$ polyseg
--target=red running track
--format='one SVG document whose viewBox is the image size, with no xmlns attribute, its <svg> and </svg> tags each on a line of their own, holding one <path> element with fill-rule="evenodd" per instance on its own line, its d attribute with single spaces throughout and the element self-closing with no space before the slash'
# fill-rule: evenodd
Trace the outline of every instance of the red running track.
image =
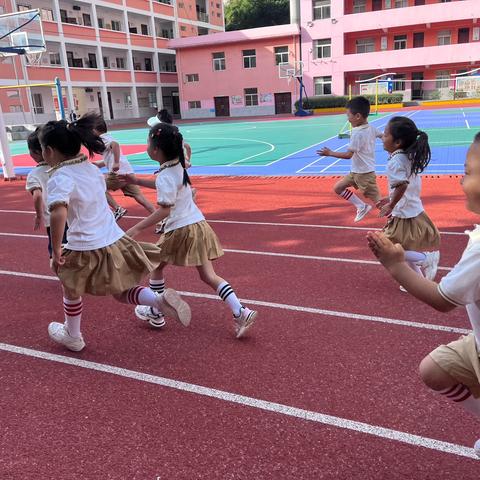
<svg viewBox="0 0 480 480">
<path fill-rule="evenodd" d="M 241 297 L 277 304 L 259 307 L 261 318 L 246 341 L 234 341 L 228 311 L 220 302 L 209 298 L 186 297 L 195 312 L 191 327 L 187 330 L 170 322 L 163 331 L 152 331 L 133 317 L 130 308 L 108 299 L 88 297 L 85 302 L 84 331 L 88 349 L 79 354 L 69 354 L 51 343 L 46 334 L 47 322 L 61 318 L 59 284 L 54 280 L 2 275 L 3 309 L 0 343 L 85 360 L 168 378 L 468 447 L 479 437 L 480 425 L 424 388 L 415 374 L 419 360 L 439 343 L 450 341 L 459 334 L 335 315 L 342 312 L 469 329 L 465 313 L 459 310 L 450 315 L 437 314 L 400 293 L 378 265 L 229 253 L 218 262 L 218 271 L 232 283 Z M 164 478 L 168 479 L 331 478 L 405 479 L 410 478 L 478 478 L 478 463 L 471 459 L 347 429 L 342 429 L 159 385 L 20 354 L 0 352 L 2 423 L 5 432 L 0 465 L 4 478 Z M 208 218 L 244 221 L 337 225 L 350 226 L 351 210 L 327 191 L 333 180 L 287 179 L 198 179 L 199 203 Z M 371 260 L 361 231 L 212 223 L 226 248 Z M 455 181 L 425 180 L 426 208 L 441 229 L 460 232 L 476 220 L 464 210 L 462 197 Z M 51 276 L 45 256 L 46 242 L 41 238 L 1 236 L 0 270 Z M 184 291 L 212 294 L 189 269 L 171 268 L 167 273 L 167 283 Z M 0 185 L 3 209 L 32 210 L 22 183 Z M 31 234 L 32 215 L 0 212 L 1 232 Z M 442 265 L 452 266 L 466 243 L 463 236 L 443 236 Z M 331 310 L 332 314 L 289 310 L 279 304 Z M 381 227 L 382 221 L 371 217 L 364 225 Z M 133 216 L 142 214 L 141 209 L 128 205 Z M 121 222 L 127 228 L 132 218 Z"/>
</svg>

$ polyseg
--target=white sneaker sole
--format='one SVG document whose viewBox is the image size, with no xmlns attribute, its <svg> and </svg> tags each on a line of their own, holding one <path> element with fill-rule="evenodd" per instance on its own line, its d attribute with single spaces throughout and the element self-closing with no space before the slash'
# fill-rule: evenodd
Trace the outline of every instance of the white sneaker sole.
<svg viewBox="0 0 480 480">
<path fill-rule="evenodd" d="M 354 222 L 358 222 L 362 220 L 372 209 L 372 206 L 367 204 L 365 210 L 360 213 L 358 213 L 354 220 Z"/>
<path fill-rule="evenodd" d="M 51 339 L 56 343 L 62 345 L 68 349 L 72 351 L 78 352 L 84 349 L 86 345 L 83 338 L 79 339 L 74 339 L 72 336 L 72 342 L 65 341 L 65 337 L 61 336 L 57 336 L 56 333 L 59 329 L 58 325 L 61 325 L 63 328 L 63 325 L 56 322 L 51 322 L 48 327 L 48 333 Z"/>
<path fill-rule="evenodd" d="M 155 319 L 152 318 L 146 315 L 141 314 L 138 310 L 137 311 L 138 305 L 135 309 L 135 314 L 138 319 L 148 322 L 152 327 L 157 328 L 161 328 L 165 326 L 166 324 L 165 319 L 162 317 Z"/>
<path fill-rule="evenodd" d="M 191 311 L 190 307 L 180 296 L 175 290 L 169 288 L 165 290 L 162 296 L 159 296 L 158 306 L 157 307 L 165 316 L 173 318 L 180 322 L 183 326 L 187 327 L 190 323 L 191 319 Z"/>
<path fill-rule="evenodd" d="M 246 323 L 241 327 L 237 330 L 236 337 L 238 339 L 243 337 L 248 330 L 254 323 L 258 314 L 258 312 L 256 311 L 252 311 L 252 312 Z"/>
</svg>

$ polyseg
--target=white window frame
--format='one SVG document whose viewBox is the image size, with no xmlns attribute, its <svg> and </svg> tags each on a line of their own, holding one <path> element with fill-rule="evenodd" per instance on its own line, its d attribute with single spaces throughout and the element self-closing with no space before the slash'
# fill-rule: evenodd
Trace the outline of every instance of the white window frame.
<svg viewBox="0 0 480 480">
<path fill-rule="evenodd" d="M 394 8 L 403 8 L 408 7 L 408 0 L 395 0 L 394 3 Z"/>
<path fill-rule="evenodd" d="M 248 88 L 244 89 L 245 102 L 245 106 L 258 106 L 259 102 L 258 89 L 256 88 Z"/>
<path fill-rule="evenodd" d="M 404 91 L 406 88 L 406 82 L 407 78 L 406 74 L 398 74 L 393 77 L 392 82 L 393 80 L 393 91 Z"/>
<path fill-rule="evenodd" d="M 127 93 L 124 93 L 124 108 L 127 109 L 132 109 L 133 107 L 132 98 L 131 94 Z"/>
<path fill-rule="evenodd" d="M 49 64 L 52 65 L 62 65 L 61 61 L 61 57 L 60 52 L 50 52 L 49 55 Z M 54 57 L 53 59 L 51 58 Z M 53 61 L 54 60 L 56 61 Z"/>
<path fill-rule="evenodd" d="M 53 10 L 45 8 L 40 8 L 40 15 L 42 20 L 45 21 L 49 21 L 53 22 L 55 21 L 54 17 Z"/>
<path fill-rule="evenodd" d="M 405 34 L 401 35 L 398 35 L 394 36 L 394 50 L 398 50 L 407 49 L 408 40 L 408 36 Z M 403 37 L 401 39 L 397 38 L 399 37 Z M 401 47 L 399 48 L 396 47 Z"/>
<path fill-rule="evenodd" d="M 315 59 L 330 58 L 331 56 L 331 46 L 332 46 L 330 37 L 326 39 L 318 39 L 314 41 L 314 45 Z"/>
<path fill-rule="evenodd" d="M 324 76 L 320 77 L 314 77 L 314 88 L 315 94 L 316 96 L 321 95 L 331 95 L 332 93 L 332 77 L 330 76 Z M 325 92 L 325 87 L 327 87 L 329 91 Z"/>
<path fill-rule="evenodd" d="M 331 18 L 331 0 L 313 0 L 312 4 L 313 10 L 313 21 L 318 20 L 327 19 Z"/>
<path fill-rule="evenodd" d="M 368 53 L 375 52 L 375 40 L 372 36 L 371 38 L 365 38 L 357 39 L 356 42 L 356 52 L 357 54 L 364 53 Z"/>
<path fill-rule="evenodd" d="M 438 45 L 441 46 L 446 45 L 450 45 L 452 41 L 452 35 L 451 30 L 442 30 L 440 31 L 439 31 L 437 36 L 438 40 Z"/>
<path fill-rule="evenodd" d="M 188 101 L 188 106 L 189 110 L 197 109 L 201 109 L 201 101 Z"/>
<path fill-rule="evenodd" d="M 257 50 L 253 49 L 242 50 L 243 64 L 243 68 L 245 69 L 249 69 L 256 68 L 256 51 Z M 253 54 L 249 53 L 250 54 L 246 54 L 246 52 L 254 52 Z"/>
<path fill-rule="evenodd" d="M 186 74 L 186 82 L 188 83 L 192 83 L 199 82 L 199 74 L 195 73 L 191 74 Z"/>
<path fill-rule="evenodd" d="M 361 13 L 366 12 L 366 0 L 354 0 L 353 3 L 353 13 Z"/>
<path fill-rule="evenodd" d="M 436 89 L 440 89 L 449 88 L 450 84 L 450 80 L 452 77 L 450 76 L 450 72 L 447 70 L 439 70 L 441 71 L 436 71 L 436 80 L 435 85 Z"/>
<path fill-rule="evenodd" d="M 226 70 L 226 66 L 225 53 L 223 52 L 213 52 L 212 54 L 213 70 L 216 71 L 222 71 Z"/>
<path fill-rule="evenodd" d="M 111 20 L 111 30 L 114 31 L 121 31 L 122 26 L 120 21 L 118 20 Z"/>
<path fill-rule="evenodd" d="M 116 65 L 116 68 L 120 70 L 124 70 L 125 68 L 125 59 L 122 57 L 116 57 L 115 61 Z"/>
<path fill-rule="evenodd" d="M 278 47 L 274 47 L 275 57 L 275 62 L 277 66 L 284 63 L 289 63 L 289 50 L 288 46 L 276 46 Z M 282 51 L 278 50 L 282 49 Z"/>
<path fill-rule="evenodd" d="M 36 114 L 44 114 L 44 107 L 42 95 L 41 93 L 32 93 L 31 96 L 33 109 L 33 113 Z"/>
</svg>

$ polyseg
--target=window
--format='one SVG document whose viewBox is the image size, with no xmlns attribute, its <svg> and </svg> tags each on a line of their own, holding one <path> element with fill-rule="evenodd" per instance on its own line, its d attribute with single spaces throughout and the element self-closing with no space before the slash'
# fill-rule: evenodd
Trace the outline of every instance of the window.
<svg viewBox="0 0 480 480">
<path fill-rule="evenodd" d="M 333 77 L 330 76 L 326 77 L 318 77 L 314 78 L 315 91 L 315 95 L 330 95 L 332 92 L 332 78 Z"/>
<path fill-rule="evenodd" d="M 255 48 L 250 50 L 243 50 L 243 65 L 245 69 L 256 68 L 256 52 Z"/>
<path fill-rule="evenodd" d="M 398 36 L 394 36 L 394 50 L 406 49 L 407 47 L 407 35 L 396 35 Z"/>
<path fill-rule="evenodd" d="M 393 77 L 393 91 L 404 91 L 406 87 L 406 74 L 398 74 Z"/>
<path fill-rule="evenodd" d="M 373 11 L 377 11 L 382 10 L 382 0 L 373 0 L 372 5 L 372 9 Z"/>
<path fill-rule="evenodd" d="M 60 15 L 62 24 L 63 23 L 67 23 L 68 19 L 67 11 L 63 9 L 60 9 Z"/>
<path fill-rule="evenodd" d="M 314 42 L 315 54 L 315 58 L 319 59 L 323 58 L 327 58 L 331 57 L 331 39 L 320 39 L 322 40 L 317 40 Z"/>
<path fill-rule="evenodd" d="M 75 60 L 74 57 L 73 52 L 69 51 L 66 51 L 67 61 L 67 63 L 69 67 L 74 67 Z"/>
<path fill-rule="evenodd" d="M 188 83 L 198 82 L 199 80 L 199 75 L 197 74 L 187 74 L 186 77 L 187 84 Z"/>
<path fill-rule="evenodd" d="M 97 18 L 98 26 L 100 28 L 104 28 L 104 19 L 102 18 Z"/>
<path fill-rule="evenodd" d="M 198 35 L 200 36 L 204 35 L 208 35 L 209 33 L 209 32 L 208 28 L 202 27 L 198 27 Z"/>
<path fill-rule="evenodd" d="M 366 11 L 366 0 L 354 0 L 353 3 L 353 13 L 361 13 Z"/>
<path fill-rule="evenodd" d="M 425 0 L 415 0 L 415 6 L 425 5 L 426 1 L 425 3 Z"/>
<path fill-rule="evenodd" d="M 125 69 L 125 59 L 121 57 L 116 57 L 116 68 L 119 69 Z"/>
<path fill-rule="evenodd" d="M 148 95 L 148 106 L 151 108 L 157 108 L 157 104 L 156 93 L 154 92 L 149 92 Z"/>
<path fill-rule="evenodd" d="M 124 107 L 130 109 L 132 108 L 132 99 L 131 94 L 124 93 Z"/>
<path fill-rule="evenodd" d="M 469 43 L 470 35 L 470 29 L 468 28 L 460 28 L 458 31 L 458 43 Z"/>
<path fill-rule="evenodd" d="M 401 8 L 408 7 L 408 0 L 395 0 L 394 5 L 395 8 Z"/>
<path fill-rule="evenodd" d="M 53 65 L 61 65 L 61 60 L 60 53 L 51 53 L 49 54 L 50 64 Z"/>
<path fill-rule="evenodd" d="M 438 45 L 447 45 L 451 44 L 451 31 L 449 30 L 443 30 L 438 33 Z"/>
<path fill-rule="evenodd" d="M 103 66 L 105 69 L 109 69 L 110 67 L 109 62 L 109 58 L 107 56 L 103 56 Z"/>
<path fill-rule="evenodd" d="M 54 21 L 53 11 L 49 9 L 40 8 L 41 19 L 44 21 Z"/>
<path fill-rule="evenodd" d="M 111 29 L 117 31 L 121 31 L 121 25 L 120 21 L 112 20 L 111 23 Z"/>
<path fill-rule="evenodd" d="M 375 50 L 375 39 L 371 38 L 367 38 L 365 39 L 360 39 L 356 40 L 356 53 L 363 53 L 374 52 Z"/>
<path fill-rule="evenodd" d="M 18 4 L 17 7 L 17 9 L 20 13 L 20 11 L 24 11 L 31 10 L 32 7 L 29 5 Z"/>
<path fill-rule="evenodd" d="M 289 51 L 287 46 L 283 46 L 279 47 L 275 47 L 274 49 L 276 66 L 282 63 L 288 63 L 289 59 Z"/>
<path fill-rule="evenodd" d="M 142 35 L 147 35 L 145 36 L 149 35 L 148 27 L 149 26 L 145 24 L 141 24 L 141 31 Z"/>
<path fill-rule="evenodd" d="M 415 48 L 419 48 L 424 47 L 424 32 L 415 32 L 413 38 L 413 47 Z"/>
<path fill-rule="evenodd" d="M 213 62 L 213 67 L 214 71 L 217 71 L 226 70 L 225 56 L 224 52 L 218 52 L 212 54 Z"/>
<path fill-rule="evenodd" d="M 200 109 L 201 107 L 201 102 L 199 101 L 189 101 L 188 104 L 188 108 L 191 109 Z"/>
<path fill-rule="evenodd" d="M 33 92 L 32 97 L 33 110 L 35 114 L 43 114 L 44 112 L 43 102 L 42 95 L 39 93 L 34 93 Z"/>
<path fill-rule="evenodd" d="M 245 101 L 245 105 L 248 106 L 258 106 L 258 89 L 256 88 L 246 88 L 244 91 Z"/>
<path fill-rule="evenodd" d="M 9 109 L 10 113 L 18 113 L 22 112 L 22 107 L 19 105 L 12 105 L 14 106 L 10 106 Z"/>
<path fill-rule="evenodd" d="M 152 64 L 152 60 L 149 58 L 145 58 L 145 70 L 148 71 L 153 71 Z"/>
<path fill-rule="evenodd" d="M 82 16 L 83 20 L 83 25 L 85 26 L 92 27 L 91 18 L 90 14 L 85 14 L 85 12 Z"/>
<path fill-rule="evenodd" d="M 313 0 L 313 20 L 327 19 L 331 17 L 331 0 Z"/>
<path fill-rule="evenodd" d="M 89 53 L 88 56 L 88 67 L 90 68 L 94 68 L 94 69 L 98 68 L 97 65 L 96 55 L 92 53 Z"/>
<path fill-rule="evenodd" d="M 449 71 L 444 70 L 446 71 L 437 71 L 436 74 L 436 88 L 439 89 L 444 88 L 448 88 L 450 83 L 450 77 Z"/>
</svg>

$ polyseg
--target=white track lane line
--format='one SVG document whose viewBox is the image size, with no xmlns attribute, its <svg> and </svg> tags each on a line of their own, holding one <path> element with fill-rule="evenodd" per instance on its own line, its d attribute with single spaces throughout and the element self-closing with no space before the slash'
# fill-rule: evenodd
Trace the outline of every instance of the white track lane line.
<svg viewBox="0 0 480 480">
<path fill-rule="evenodd" d="M 256 251 L 224 248 L 223 250 L 226 252 L 241 254 L 267 256 L 300 259 L 319 261 L 325 261 L 345 263 L 353 263 L 358 264 L 380 266 L 379 262 L 374 260 L 351 259 L 336 257 L 318 256 L 297 254 L 293 254 L 278 252 L 274 252 Z M 0 232 L 0 236 L 9 237 L 22 237 L 40 239 L 48 239 L 46 235 L 25 234 Z M 450 267 L 438 267 L 438 270 L 445 271 L 449 271 L 453 269 Z"/>
<path fill-rule="evenodd" d="M 330 310 L 292 305 L 276 303 L 250 299 L 239 299 L 246 304 L 289 311 L 293 311 L 317 315 L 332 316 L 341 318 L 395 325 L 419 329 L 445 332 L 465 335 L 471 333 L 471 330 L 449 326 L 415 322 L 390 318 Z M 0 275 L 10 276 L 52 281 L 58 281 L 58 278 L 54 276 L 44 275 L 22 272 L 4 270 L 0 270 Z M 180 294 L 187 297 L 206 299 L 217 301 L 222 301 L 217 295 L 203 293 L 179 291 Z"/>
<path fill-rule="evenodd" d="M 204 386 L 158 376 L 105 364 L 40 351 L 8 344 L 0 343 L 0 350 L 6 352 L 63 364 L 129 379 L 215 399 L 221 401 L 257 409 L 324 425 L 365 434 L 414 446 L 478 460 L 473 449 L 468 447 L 374 425 L 285 405 Z"/>
<path fill-rule="evenodd" d="M 333 225 L 311 224 L 286 223 L 272 222 L 253 222 L 226 220 L 207 219 L 208 223 L 231 224 L 245 225 L 256 226 L 254 225 L 263 226 L 289 227 L 306 228 L 335 229 L 346 230 L 355 230 L 370 231 L 381 230 L 380 228 L 370 227 L 343 226 Z M 35 211 L 13 210 L 0 210 L 0 213 L 5 213 L 28 214 L 33 215 Z M 465 232 L 461 232 L 439 231 L 443 235 L 463 236 L 466 238 Z M 122 218 L 142 220 L 147 217 L 127 215 Z"/>
</svg>

